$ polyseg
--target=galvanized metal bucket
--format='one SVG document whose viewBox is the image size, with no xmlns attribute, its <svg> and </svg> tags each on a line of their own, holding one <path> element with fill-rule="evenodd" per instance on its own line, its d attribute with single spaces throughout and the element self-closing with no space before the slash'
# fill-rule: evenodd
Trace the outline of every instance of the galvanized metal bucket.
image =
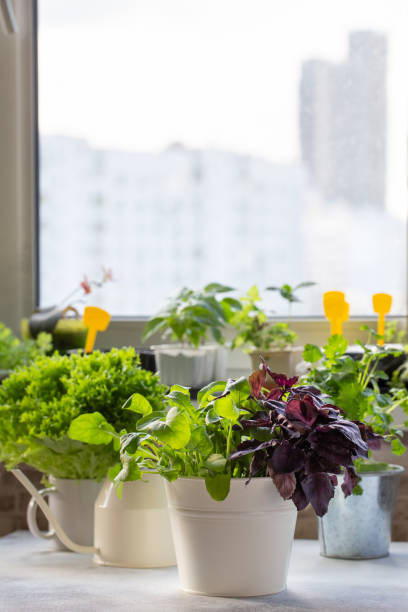
<svg viewBox="0 0 408 612">
<path fill-rule="evenodd" d="M 364 492 L 361 496 L 353 495 L 345 498 L 340 486 L 342 481 L 341 477 L 334 497 L 330 502 L 327 514 L 318 520 L 320 548 L 321 555 L 328 557 L 344 559 L 368 559 L 386 557 L 389 553 L 389 546 L 391 538 L 391 524 L 397 498 L 400 477 L 404 470 L 402 466 L 390 465 L 387 471 L 361 473 L 361 486 Z"/>
</svg>

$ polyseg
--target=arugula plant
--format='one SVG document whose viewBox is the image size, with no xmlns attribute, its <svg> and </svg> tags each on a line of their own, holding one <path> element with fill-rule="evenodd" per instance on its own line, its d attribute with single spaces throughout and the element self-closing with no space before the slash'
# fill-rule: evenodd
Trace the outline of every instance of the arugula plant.
<svg viewBox="0 0 408 612">
<path fill-rule="evenodd" d="M 381 370 L 381 363 L 384 359 L 398 355 L 397 351 L 358 343 L 363 351 L 361 359 L 357 360 L 346 354 L 348 343 L 346 339 L 339 335 L 330 337 L 323 349 L 311 344 L 305 346 L 303 357 L 310 365 L 310 370 L 303 379 L 305 383 L 314 385 L 332 398 L 334 403 L 340 408 L 347 419 L 362 421 L 391 443 L 393 454 L 400 455 L 406 451 L 402 438 L 401 424 L 394 424 L 393 413 L 398 406 L 402 407 L 408 417 L 408 395 L 406 389 L 394 387 L 385 372 Z M 359 469 L 373 470 L 375 465 L 371 460 L 367 465 L 359 463 Z M 380 384 L 389 386 L 387 391 L 381 391 Z M 377 336 L 371 329 L 369 334 Z M 383 463 L 377 469 L 384 469 Z M 408 426 L 408 419 L 403 425 Z"/>
<path fill-rule="evenodd" d="M 294 344 L 296 337 L 296 333 L 289 328 L 288 324 L 282 322 L 278 323 L 270 323 L 266 314 L 258 304 L 261 300 L 258 288 L 255 284 L 249 290 L 246 295 L 240 298 L 242 307 L 230 317 L 229 323 L 238 331 L 232 343 L 232 348 L 236 348 L 243 347 L 245 352 L 251 352 L 255 349 L 262 351 L 267 351 L 273 349 L 277 349 L 282 350 Z"/>
<path fill-rule="evenodd" d="M 352 462 L 359 457 L 367 457 L 369 444 L 376 443 L 378 438 L 369 427 L 343 419 L 339 412 L 318 389 L 308 386 L 297 386 L 297 377 L 291 379 L 272 373 L 264 361 L 263 368 L 253 373 L 249 379 L 217 381 L 206 386 L 198 393 L 198 409 L 190 402 L 189 389 L 176 385 L 171 388 L 161 409 L 156 410 L 137 394 L 130 398 L 124 409 L 136 413 L 138 419 L 134 431 L 123 435 L 110 427 L 100 414 L 82 415 L 71 423 L 70 434 L 78 440 L 102 441 L 101 434 L 107 444 L 119 445 L 121 462 L 110 474 L 118 482 L 140 479 L 144 474 L 159 473 L 170 482 L 182 476 L 203 478 L 208 492 L 216 501 L 223 501 L 228 495 L 232 478 L 270 477 L 283 498 L 292 500 L 298 509 L 303 509 L 310 501 L 317 515 L 322 516 L 334 494 L 337 478 L 343 466 L 345 477 L 342 489 L 346 496 L 350 494 L 358 479 Z"/>
<path fill-rule="evenodd" d="M 220 297 L 220 295 L 234 290 L 230 287 L 215 283 L 211 283 L 205 286 L 203 290 L 197 291 L 188 288 L 184 288 L 171 298 L 163 309 L 147 323 L 143 331 L 142 339 L 145 340 L 157 333 L 161 333 L 162 337 L 197 347 L 206 340 L 210 331 L 216 342 L 222 344 L 224 340 L 222 332 L 234 312 L 241 309 L 241 302 L 231 297 Z"/>
<path fill-rule="evenodd" d="M 134 426 L 134 415 L 119 408 L 133 392 L 139 393 L 157 410 L 167 388 L 159 384 L 158 377 L 140 368 L 139 358 L 131 347 L 103 353 L 96 351 L 88 355 L 81 355 L 40 357 L 29 366 L 17 370 L 0 386 L 0 461 L 5 461 L 8 468 L 14 467 L 21 461 L 55 477 L 72 479 L 103 478 L 111 466 L 117 462 L 117 452 L 97 439 L 92 445 L 71 440 L 68 436 L 71 420 L 82 414 L 97 413 L 114 429 L 120 430 Z"/>
<path fill-rule="evenodd" d="M 52 339 L 51 335 L 45 332 L 40 333 L 35 340 L 29 339 L 21 341 L 14 335 L 10 329 L 0 322 L 0 370 L 11 370 L 17 367 L 26 365 L 33 361 L 36 357 L 49 353 L 52 349 Z"/>
</svg>

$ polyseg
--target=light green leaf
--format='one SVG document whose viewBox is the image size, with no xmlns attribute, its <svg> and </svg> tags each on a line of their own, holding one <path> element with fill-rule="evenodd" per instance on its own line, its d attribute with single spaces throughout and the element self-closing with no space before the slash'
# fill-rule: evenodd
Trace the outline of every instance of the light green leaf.
<svg viewBox="0 0 408 612">
<path fill-rule="evenodd" d="M 190 397 L 190 389 L 189 387 L 185 387 L 181 385 L 175 384 L 176 385 L 172 385 L 170 389 L 170 393 L 177 392 L 179 392 Z"/>
<path fill-rule="evenodd" d="M 194 429 L 191 433 L 190 440 L 186 448 L 189 450 L 198 451 L 205 458 L 211 453 L 213 449 L 213 445 L 210 439 L 204 426 L 199 426 Z"/>
<path fill-rule="evenodd" d="M 169 411 L 166 417 L 165 421 L 157 420 L 151 424 L 150 429 L 153 434 L 161 441 L 169 445 L 171 448 L 176 449 L 184 448 L 188 443 L 190 439 L 190 421 L 187 415 L 179 411 L 178 407 L 172 407 Z"/>
<path fill-rule="evenodd" d="M 402 455 L 406 452 L 406 448 L 404 444 L 401 442 L 399 438 L 394 438 L 391 443 L 391 447 L 393 454 L 398 455 L 398 456 Z"/>
<path fill-rule="evenodd" d="M 214 472 L 223 472 L 227 461 L 225 457 L 219 453 L 215 453 L 215 454 L 210 455 L 205 462 L 205 467 Z"/>
<path fill-rule="evenodd" d="M 103 415 L 98 412 L 92 412 L 94 413 L 84 414 L 79 416 L 72 421 L 68 431 L 68 435 L 71 439 L 95 445 L 104 444 L 109 444 L 113 438 L 112 433 L 115 433 L 113 426 L 109 424 Z"/>
<path fill-rule="evenodd" d="M 242 403 L 250 396 L 251 392 L 249 383 L 247 377 L 242 377 L 234 381 L 228 381 L 227 385 L 226 390 L 230 391 L 230 396 L 236 406 L 240 407 Z"/>
<path fill-rule="evenodd" d="M 205 421 L 206 425 L 212 424 L 220 421 L 221 419 L 220 415 L 217 412 L 214 406 L 215 405 L 210 405 L 208 410 L 206 414 Z"/>
<path fill-rule="evenodd" d="M 210 495 L 214 500 L 219 501 L 223 501 L 228 495 L 230 488 L 230 482 L 231 478 L 229 474 L 223 474 L 219 473 L 214 476 L 209 475 L 205 477 L 205 482 L 207 490 Z"/>
<path fill-rule="evenodd" d="M 231 421 L 236 421 L 239 417 L 240 412 L 235 405 L 232 399 L 230 394 L 226 396 L 215 400 L 214 405 L 216 412 L 222 417 Z"/>
<path fill-rule="evenodd" d="M 216 381 L 210 383 L 204 387 L 198 392 L 197 399 L 198 403 L 200 407 L 205 407 L 209 402 L 213 400 L 213 393 L 222 393 L 225 389 L 226 385 L 226 381 Z"/>
<path fill-rule="evenodd" d="M 303 355 L 303 360 L 310 363 L 314 363 L 322 359 L 323 355 L 323 354 L 320 348 L 316 345 L 310 344 L 306 344 L 304 348 Z"/>
<path fill-rule="evenodd" d="M 135 393 L 124 403 L 123 408 L 136 413 L 146 416 L 152 413 L 152 407 L 150 403 L 144 396 L 139 393 Z"/>
<path fill-rule="evenodd" d="M 324 346 L 325 354 L 328 359 L 333 359 L 344 354 L 347 349 L 348 345 L 348 341 L 344 337 L 340 335 L 334 335 L 329 337 L 327 344 Z"/>
</svg>

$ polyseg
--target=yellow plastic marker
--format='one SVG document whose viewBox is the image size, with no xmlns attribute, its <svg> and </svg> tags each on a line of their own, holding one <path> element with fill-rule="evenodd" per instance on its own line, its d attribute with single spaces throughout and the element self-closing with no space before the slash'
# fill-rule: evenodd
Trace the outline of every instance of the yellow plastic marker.
<svg viewBox="0 0 408 612">
<path fill-rule="evenodd" d="M 105 331 L 111 319 L 111 315 L 106 311 L 100 308 L 92 306 L 86 306 L 84 310 L 83 321 L 84 325 L 88 328 L 88 332 L 85 347 L 85 353 L 91 353 L 93 349 L 96 337 L 97 331 Z"/>
<path fill-rule="evenodd" d="M 372 296 L 372 300 L 374 312 L 378 315 L 378 322 L 377 333 L 382 336 L 384 336 L 385 330 L 385 315 L 389 313 L 391 309 L 392 301 L 392 296 L 388 294 L 382 293 L 377 293 Z M 384 345 L 384 338 L 378 340 L 378 345 Z"/>
<path fill-rule="evenodd" d="M 342 335 L 342 324 L 349 319 L 349 305 L 345 300 L 345 296 L 343 292 L 337 291 L 332 291 L 323 293 L 323 299 L 324 313 L 331 325 L 331 335 Z"/>
</svg>

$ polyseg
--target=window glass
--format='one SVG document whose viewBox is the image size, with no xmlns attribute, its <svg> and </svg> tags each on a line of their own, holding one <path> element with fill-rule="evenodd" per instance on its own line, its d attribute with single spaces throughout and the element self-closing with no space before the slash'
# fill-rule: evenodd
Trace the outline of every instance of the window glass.
<svg viewBox="0 0 408 612">
<path fill-rule="evenodd" d="M 156 311 L 165 298 L 184 285 L 197 288 L 213 280 L 228 284 L 243 292 L 256 283 L 262 289 L 269 285 L 315 281 L 317 286 L 302 290 L 302 303 L 294 306 L 293 315 L 322 315 L 321 295 L 324 290 L 345 290 L 353 316 L 372 314 L 371 294 L 381 291 L 393 294 L 393 314 L 406 312 L 406 183 L 408 15 L 407 0 L 273 0 L 39 0 L 40 250 L 41 305 L 54 304 L 80 282 L 83 274 L 99 281 L 101 266 L 112 268 L 115 282 L 105 286 L 92 299 L 116 315 L 147 315 Z M 279 315 L 287 311 L 275 293 L 265 292 L 266 306 Z"/>
</svg>

